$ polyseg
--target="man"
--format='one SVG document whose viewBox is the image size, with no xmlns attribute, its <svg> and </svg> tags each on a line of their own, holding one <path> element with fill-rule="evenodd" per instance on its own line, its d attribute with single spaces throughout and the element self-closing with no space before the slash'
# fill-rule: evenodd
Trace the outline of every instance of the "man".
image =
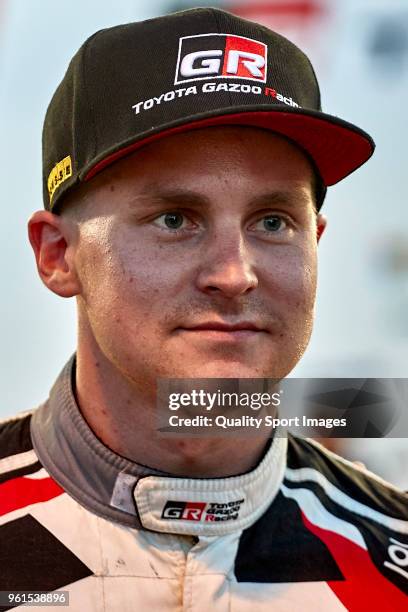
<svg viewBox="0 0 408 612">
<path fill-rule="evenodd" d="M 302 356 L 311 335 L 316 285 L 316 250 L 327 220 L 319 213 L 326 190 L 368 160 L 375 148 L 370 137 L 355 126 L 321 112 L 319 88 L 312 68 L 304 54 L 287 40 L 265 28 L 215 9 L 197 9 L 98 32 L 79 49 L 50 104 L 44 124 L 43 152 L 44 210 L 36 212 L 29 221 L 29 233 L 41 279 L 50 290 L 64 297 L 76 296 L 78 309 L 78 346 L 42 407 L 1 424 L 0 540 L 0 591 L 68 591 L 72 610 L 284 610 L 405 609 L 407 602 L 408 516 L 405 494 L 309 441 L 265 433 L 243 439 L 211 437 L 159 437 L 154 416 L 159 378 L 285 378 Z"/>
</svg>

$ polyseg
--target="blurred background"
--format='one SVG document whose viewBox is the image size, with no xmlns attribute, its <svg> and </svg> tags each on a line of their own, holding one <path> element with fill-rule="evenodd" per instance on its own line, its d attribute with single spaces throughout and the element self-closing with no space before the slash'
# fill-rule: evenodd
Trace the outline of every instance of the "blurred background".
<svg viewBox="0 0 408 612">
<path fill-rule="evenodd" d="M 1 301 L 0 418 L 31 408 L 46 398 L 53 381 L 75 347 L 75 300 L 62 300 L 45 289 L 37 276 L 34 260 L 26 235 L 26 223 L 31 212 L 42 207 L 41 182 L 41 130 L 46 107 L 71 58 L 83 41 L 98 29 L 196 6 L 217 6 L 262 23 L 283 34 L 304 49 L 313 62 L 321 85 L 323 110 L 356 123 L 373 135 L 378 146 L 375 155 L 365 167 L 329 191 L 324 210 L 330 221 L 320 247 L 320 274 L 315 329 L 309 349 L 292 375 L 302 377 L 355 377 L 408 378 L 408 208 L 406 195 L 408 119 L 408 5 L 406 0 L 231 0 L 192 3 L 184 0 L 116 0 L 112 3 L 89 0 L 54 1 L 0 0 L 0 135 L 1 224 L 0 229 Z M 335 448 L 350 459 L 363 461 L 366 466 L 396 484 L 408 488 L 408 439 L 338 441 Z"/>
</svg>

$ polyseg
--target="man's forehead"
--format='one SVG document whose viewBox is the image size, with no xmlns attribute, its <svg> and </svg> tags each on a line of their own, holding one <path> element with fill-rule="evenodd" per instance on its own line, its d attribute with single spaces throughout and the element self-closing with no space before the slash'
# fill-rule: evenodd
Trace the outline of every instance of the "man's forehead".
<svg viewBox="0 0 408 612">
<path fill-rule="evenodd" d="M 157 141 L 146 145 L 115 162 L 97 174 L 106 180 L 123 178 L 129 174 L 145 171 L 146 166 L 154 166 L 154 178 L 145 177 L 153 186 L 159 183 L 158 178 L 161 174 L 168 175 L 167 180 L 181 181 L 180 170 L 187 168 L 196 172 L 197 178 L 210 170 L 222 172 L 230 164 L 240 163 L 246 169 L 261 173 L 263 167 L 267 167 L 272 178 L 277 164 L 285 166 L 288 174 L 298 166 L 307 167 L 311 175 L 313 171 L 313 164 L 307 154 L 298 144 L 279 134 L 260 128 L 244 126 L 218 126 L 203 128 L 163 137 Z M 215 166 L 221 159 L 223 164 Z"/>
<path fill-rule="evenodd" d="M 125 159 L 138 158 L 151 152 L 156 153 L 170 149 L 184 147 L 196 150 L 200 147 L 211 147 L 211 150 L 219 150 L 230 147 L 232 143 L 245 149 L 249 147 L 263 149 L 268 149 L 271 153 L 282 148 L 296 150 L 305 156 L 307 155 L 300 145 L 286 136 L 277 132 L 256 126 L 234 125 L 215 125 L 189 129 L 179 133 L 165 134 L 155 141 L 144 145 L 134 152 L 129 154 Z"/>
</svg>

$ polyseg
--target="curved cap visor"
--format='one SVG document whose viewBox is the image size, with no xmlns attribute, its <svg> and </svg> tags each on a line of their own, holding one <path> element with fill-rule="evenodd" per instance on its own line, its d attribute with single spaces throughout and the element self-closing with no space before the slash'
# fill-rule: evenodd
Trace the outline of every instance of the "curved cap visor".
<svg viewBox="0 0 408 612">
<path fill-rule="evenodd" d="M 142 147 L 165 137 L 191 130 L 214 126 L 238 125 L 266 129 L 286 137 L 302 148 L 313 160 L 326 186 L 334 185 L 364 164 L 373 154 L 375 147 L 374 141 L 368 134 L 356 126 L 339 118 L 317 111 L 296 108 L 260 110 L 260 106 L 252 107 L 245 106 L 232 109 L 228 112 L 217 110 L 185 118 L 182 122 L 178 121 L 162 126 L 119 144 L 104 153 L 94 160 L 92 166 L 85 169 L 81 178 L 87 181 L 111 164 Z"/>
</svg>

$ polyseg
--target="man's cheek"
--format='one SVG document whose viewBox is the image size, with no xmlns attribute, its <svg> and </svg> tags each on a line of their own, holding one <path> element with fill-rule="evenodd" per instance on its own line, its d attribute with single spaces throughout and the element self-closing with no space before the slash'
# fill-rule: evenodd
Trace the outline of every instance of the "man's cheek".
<svg viewBox="0 0 408 612">
<path fill-rule="evenodd" d="M 317 277 L 316 268 L 316 259 L 313 251 L 311 251 L 306 247 L 297 249 L 296 254 L 292 261 L 286 262 L 285 266 L 287 277 L 287 288 L 291 295 L 298 295 L 299 301 L 307 305 L 314 301 L 316 290 Z"/>
<path fill-rule="evenodd" d="M 269 290 L 274 300 L 282 302 L 288 307 L 298 309 L 309 308 L 310 304 L 314 302 L 316 287 L 316 275 L 312 266 L 307 264 L 302 260 L 293 259 L 283 264 L 280 262 L 269 268 L 267 284 L 269 285 Z"/>
</svg>

